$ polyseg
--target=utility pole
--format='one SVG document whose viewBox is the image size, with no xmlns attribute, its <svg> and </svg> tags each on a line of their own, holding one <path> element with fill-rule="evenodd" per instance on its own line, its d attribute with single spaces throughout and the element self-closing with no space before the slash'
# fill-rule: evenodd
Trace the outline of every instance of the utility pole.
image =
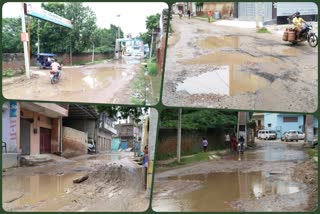
<svg viewBox="0 0 320 214">
<path fill-rule="evenodd" d="M 23 42 L 24 53 L 25 69 L 26 75 L 29 80 L 30 78 L 30 73 L 29 62 L 28 49 L 27 38 L 29 37 L 26 37 Z M 26 25 L 25 20 L 24 7 L 24 3 L 21 3 L 21 16 L 22 30 L 22 34 L 26 34 Z"/>
<path fill-rule="evenodd" d="M 181 130 L 182 114 L 182 108 L 179 108 L 178 119 L 178 128 L 177 143 L 177 162 L 180 163 L 181 161 Z"/>
<path fill-rule="evenodd" d="M 30 43 L 31 43 L 30 36 L 30 16 L 28 16 L 28 56 L 29 62 L 31 62 L 31 58 L 30 57 L 31 53 L 29 52 L 31 52 Z"/>
<path fill-rule="evenodd" d="M 149 60 L 149 64 L 151 61 L 152 51 L 153 47 L 153 43 L 154 37 L 153 39 L 154 33 L 154 29 L 152 32 L 152 35 L 150 47 Z"/>
<path fill-rule="evenodd" d="M 37 56 L 39 56 L 40 52 L 40 21 L 38 18 L 37 36 Z"/>
</svg>

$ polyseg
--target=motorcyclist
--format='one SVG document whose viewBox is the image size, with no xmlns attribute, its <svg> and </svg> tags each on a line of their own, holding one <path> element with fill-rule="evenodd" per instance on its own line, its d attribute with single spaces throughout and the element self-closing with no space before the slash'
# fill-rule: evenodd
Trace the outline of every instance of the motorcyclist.
<svg viewBox="0 0 320 214">
<path fill-rule="evenodd" d="M 302 39 L 300 39 L 302 28 L 302 23 L 306 23 L 304 19 L 300 16 L 300 12 L 297 12 L 293 15 L 295 16 L 292 21 L 295 30 L 297 35 L 297 40 L 299 41 Z"/>
<path fill-rule="evenodd" d="M 244 148 L 244 144 L 245 140 L 242 134 L 239 139 L 240 147 L 240 152 L 243 153 Z"/>
<path fill-rule="evenodd" d="M 59 77 L 60 75 L 61 70 L 61 66 L 58 62 L 57 63 L 55 59 L 52 59 L 52 64 L 51 65 L 52 71 L 57 72 L 58 72 Z"/>
</svg>

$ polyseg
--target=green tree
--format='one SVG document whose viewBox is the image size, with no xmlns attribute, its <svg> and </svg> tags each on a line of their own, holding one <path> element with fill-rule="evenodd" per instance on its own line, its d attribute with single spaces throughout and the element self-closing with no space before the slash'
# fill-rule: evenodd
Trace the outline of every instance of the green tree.
<svg viewBox="0 0 320 214">
<path fill-rule="evenodd" d="M 150 47 L 152 38 L 152 33 L 154 29 L 159 27 L 160 21 L 160 15 L 158 12 L 157 14 L 151 15 L 146 18 L 146 26 L 147 32 L 143 33 L 140 33 L 139 37 L 142 39 L 145 44 L 149 44 L 149 48 Z"/>
<path fill-rule="evenodd" d="M 97 106 L 98 112 L 107 112 L 107 114 L 111 117 L 115 117 L 119 119 L 126 119 L 130 116 L 137 123 L 141 121 L 140 116 L 145 115 L 148 109 L 147 107 L 135 107 L 117 106 L 113 106 L 99 105 Z"/>
<path fill-rule="evenodd" d="M 2 21 L 2 52 L 5 53 L 18 53 L 23 51 L 23 47 L 21 41 L 20 43 L 21 25 L 21 19 L 19 18 L 3 18 Z"/>
</svg>

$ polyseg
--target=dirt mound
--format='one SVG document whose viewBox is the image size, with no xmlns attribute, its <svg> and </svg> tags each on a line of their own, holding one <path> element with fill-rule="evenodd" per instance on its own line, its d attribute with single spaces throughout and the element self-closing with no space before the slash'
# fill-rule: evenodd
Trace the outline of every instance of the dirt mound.
<svg viewBox="0 0 320 214">
<path fill-rule="evenodd" d="M 310 160 L 309 160 L 297 165 L 294 170 L 294 174 L 293 178 L 298 181 L 306 184 L 310 193 L 309 199 L 308 202 L 309 209 L 307 210 L 314 210 L 317 208 L 318 202 L 318 169 L 317 165 L 314 161 Z"/>
</svg>

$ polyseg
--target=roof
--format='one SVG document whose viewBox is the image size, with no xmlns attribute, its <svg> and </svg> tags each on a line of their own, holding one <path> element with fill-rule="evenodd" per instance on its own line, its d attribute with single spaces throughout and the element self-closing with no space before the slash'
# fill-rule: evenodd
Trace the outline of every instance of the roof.
<svg viewBox="0 0 320 214">
<path fill-rule="evenodd" d="M 71 104 L 69 106 L 69 115 L 68 119 L 91 119 L 95 120 L 99 118 L 99 114 L 96 110 L 95 106 L 91 105 L 72 104 Z"/>
</svg>

